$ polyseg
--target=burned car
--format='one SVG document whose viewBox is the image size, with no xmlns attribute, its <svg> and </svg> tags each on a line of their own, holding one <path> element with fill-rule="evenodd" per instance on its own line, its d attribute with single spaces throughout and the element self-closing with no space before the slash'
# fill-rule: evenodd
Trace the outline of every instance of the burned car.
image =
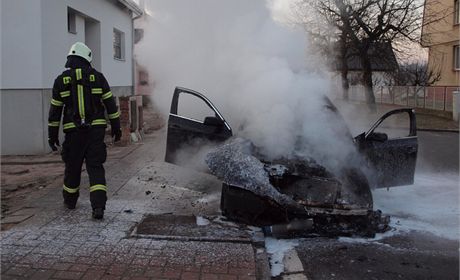
<svg viewBox="0 0 460 280">
<path fill-rule="evenodd" d="M 379 210 L 374 210 L 371 189 L 413 184 L 418 145 L 417 140 L 415 114 L 413 110 L 408 108 L 392 110 L 384 115 L 366 132 L 354 137 L 347 131 L 350 138 L 356 146 L 357 158 L 362 158 L 362 168 L 355 166 L 346 166 L 338 172 L 332 172 L 318 163 L 314 159 L 294 154 L 275 159 L 267 159 L 251 141 L 234 136 L 230 126 L 209 99 L 200 93 L 186 88 L 178 87 L 174 90 L 168 123 L 167 142 L 165 162 L 178 164 L 177 155 L 181 148 L 192 143 L 206 143 L 201 140 L 220 144 L 206 155 L 206 163 L 211 173 L 223 181 L 221 200 L 221 213 L 231 220 L 256 226 L 269 227 L 280 225 L 293 229 L 289 234 L 302 235 L 355 235 L 372 236 L 388 229 L 389 217 L 384 216 Z M 387 134 L 375 131 L 387 117 L 399 114 L 409 114 L 409 131 L 407 137 L 389 138 Z M 210 108 L 214 115 L 205 117 L 202 121 L 183 116 L 178 114 L 179 101 L 183 96 L 190 96 L 203 102 Z M 328 99 L 325 106 L 339 116 L 338 111 Z"/>
</svg>

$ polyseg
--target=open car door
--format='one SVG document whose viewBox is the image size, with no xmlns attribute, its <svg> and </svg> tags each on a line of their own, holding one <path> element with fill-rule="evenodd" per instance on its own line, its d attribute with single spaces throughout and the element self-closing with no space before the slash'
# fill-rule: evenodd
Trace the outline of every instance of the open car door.
<svg viewBox="0 0 460 280">
<path fill-rule="evenodd" d="M 370 164 L 373 174 L 369 181 L 377 188 L 382 188 L 413 184 L 416 162 L 418 146 L 418 142 L 416 130 L 416 121 L 414 109 L 404 108 L 390 111 L 381 117 L 371 128 L 367 133 L 363 133 L 354 138 L 359 147 L 360 152 L 365 156 Z M 403 130 L 399 129 L 396 133 L 405 136 L 395 137 L 389 136 L 389 131 L 388 126 L 382 125 L 390 116 L 391 119 L 398 118 L 396 123 L 401 124 L 401 118 L 408 113 L 408 121 L 409 127 Z M 398 130 L 393 124 L 392 130 Z"/>
<path fill-rule="evenodd" d="M 171 163 L 178 163 L 176 156 L 177 152 L 182 148 L 188 146 L 192 146 L 203 145 L 209 142 L 222 142 L 232 136 L 232 129 L 225 120 L 216 108 L 205 96 L 198 92 L 186 88 L 176 87 L 173 96 L 168 122 L 167 142 L 166 149 L 165 161 Z M 202 120 L 196 119 L 181 112 L 178 113 L 178 107 L 185 108 L 189 105 L 186 101 L 179 98 L 187 94 L 188 101 L 192 95 L 193 101 L 198 101 L 206 109 L 207 113 L 212 114 L 212 116 L 204 116 Z"/>
</svg>

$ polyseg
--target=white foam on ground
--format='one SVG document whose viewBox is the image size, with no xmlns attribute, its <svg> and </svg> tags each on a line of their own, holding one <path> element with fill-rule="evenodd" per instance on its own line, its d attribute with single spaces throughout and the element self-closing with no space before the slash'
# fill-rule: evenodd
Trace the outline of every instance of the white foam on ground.
<svg viewBox="0 0 460 280">
<path fill-rule="evenodd" d="M 401 232 L 407 232 L 413 230 L 417 231 L 428 232 L 441 237 L 453 240 L 459 240 L 460 225 L 459 196 L 459 178 L 458 174 L 442 174 L 436 173 L 428 174 L 416 174 L 414 185 L 391 188 L 388 192 L 386 189 L 373 190 L 374 204 L 374 209 L 378 209 L 382 210 L 383 214 L 391 216 L 391 226 L 397 230 L 390 234 Z"/>
<path fill-rule="evenodd" d="M 200 198 L 196 201 L 199 203 L 207 203 L 215 201 L 220 200 L 220 193 L 213 193 L 215 194 L 210 194 Z"/>
<path fill-rule="evenodd" d="M 379 244 L 385 246 L 391 246 L 389 245 L 384 243 L 378 242 L 386 238 L 398 235 L 404 232 L 406 232 L 406 230 L 393 227 L 395 226 L 391 224 L 392 228 L 392 229 L 384 233 L 380 233 L 378 234 L 373 238 L 367 238 L 347 237 L 340 237 L 339 236 L 338 241 L 342 242 L 351 243 L 355 243 L 364 244 L 368 243 Z"/>
<path fill-rule="evenodd" d="M 284 270 L 284 266 L 283 261 L 285 253 L 292 249 L 300 243 L 297 239 L 292 239 L 288 240 L 284 239 L 278 239 L 267 237 L 265 240 L 265 246 L 268 254 L 270 254 L 270 259 L 271 275 L 274 277 L 280 275 Z"/>
<path fill-rule="evenodd" d="M 210 224 L 210 221 L 209 220 L 205 218 L 200 216 L 196 216 L 196 224 L 199 226 L 205 226 Z"/>
</svg>

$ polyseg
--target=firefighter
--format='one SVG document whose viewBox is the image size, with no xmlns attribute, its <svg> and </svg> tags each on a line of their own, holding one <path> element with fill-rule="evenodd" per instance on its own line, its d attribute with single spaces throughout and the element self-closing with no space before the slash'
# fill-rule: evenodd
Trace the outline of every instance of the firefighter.
<svg viewBox="0 0 460 280">
<path fill-rule="evenodd" d="M 97 219 L 103 219 L 107 196 L 107 187 L 103 165 L 107 155 L 104 141 L 105 131 L 107 126 L 106 111 L 111 127 L 111 134 L 115 143 L 121 139 L 120 114 L 108 83 L 103 74 L 91 67 L 92 55 L 91 50 L 84 43 L 78 42 L 71 46 L 65 66 L 66 70 L 56 78 L 54 83 L 48 122 L 48 143 L 52 150 L 56 151 L 59 144 L 58 136 L 61 117 L 63 112 L 63 130 L 65 137 L 62 147 L 61 155 L 65 165 L 63 192 L 64 204 L 68 209 L 75 209 L 79 194 L 82 163 L 85 161 L 90 183 L 90 200 L 92 208 L 92 218 Z"/>
</svg>

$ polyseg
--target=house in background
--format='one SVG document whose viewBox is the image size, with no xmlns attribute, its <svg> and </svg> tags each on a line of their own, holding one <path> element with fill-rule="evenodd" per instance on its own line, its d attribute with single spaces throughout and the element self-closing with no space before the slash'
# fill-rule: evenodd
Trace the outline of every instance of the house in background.
<svg viewBox="0 0 460 280">
<path fill-rule="evenodd" d="M 375 87 L 382 86 L 386 86 L 394 84 L 392 76 L 392 73 L 398 69 L 398 63 L 394 52 L 391 43 L 376 43 L 367 51 L 371 58 L 372 79 Z M 359 52 L 347 48 L 347 57 L 348 77 L 349 85 L 351 86 L 349 94 L 351 99 L 358 100 L 364 100 L 364 88 L 362 85 L 362 76 L 363 68 L 359 56 L 355 54 Z M 340 57 L 336 56 L 327 62 L 332 72 L 332 77 L 337 89 L 340 89 L 342 84 L 341 77 L 341 71 L 343 66 Z"/>
<path fill-rule="evenodd" d="M 114 96 L 118 97 L 122 111 L 122 123 L 130 123 L 131 112 L 123 114 L 123 110 L 130 107 L 122 105 L 122 100 L 127 99 L 134 94 L 134 65 L 133 58 L 134 18 L 142 15 L 142 11 L 132 0 L 102 0 L 98 1 L 88 0 L 1 0 L 1 82 L 0 86 L 1 108 L 1 155 L 41 154 L 49 151 L 47 140 L 47 120 L 52 88 L 55 77 L 63 71 L 68 51 L 71 45 L 80 40 L 91 48 L 94 55 L 92 66 L 104 74 L 110 85 Z"/>
<path fill-rule="evenodd" d="M 428 48 L 428 67 L 435 72 L 440 70 L 441 78 L 433 85 L 438 86 L 458 87 L 460 83 L 460 0 L 426 0 L 424 10 L 424 24 L 422 30 L 421 45 Z"/>
</svg>

